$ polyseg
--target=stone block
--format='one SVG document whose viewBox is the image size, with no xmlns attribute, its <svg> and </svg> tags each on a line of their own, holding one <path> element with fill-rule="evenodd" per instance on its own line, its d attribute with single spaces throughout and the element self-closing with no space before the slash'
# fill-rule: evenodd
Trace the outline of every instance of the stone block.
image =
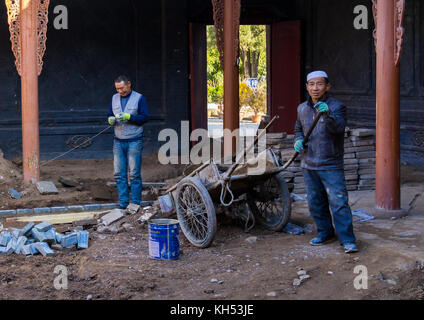
<svg viewBox="0 0 424 320">
<path fill-rule="evenodd" d="M 6 252 L 7 254 L 11 254 L 16 250 L 17 240 L 13 238 L 9 241 L 9 242 L 6 248 Z"/>
<path fill-rule="evenodd" d="M 52 250 L 51 249 L 47 243 L 43 242 L 38 242 L 34 244 L 34 247 L 44 256 L 52 256 L 54 255 L 54 251 Z"/>
<path fill-rule="evenodd" d="M 354 175 L 358 175 L 358 170 L 345 170 L 344 175 L 347 176 Z"/>
<path fill-rule="evenodd" d="M 375 152 L 376 151 L 376 147 L 374 146 L 363 146 L 359 147 L 355 147 L 353 148 L 355 152 L 360 152 L 371 151 Z"/>
<path fill-rule="evenodd" d="M 373 129 L 369 129 L 362 128 L 358 129 L 352 129 L 350 133 L 351 133 L 351 136 L 358 137 L 366 137 L 375 136 L 376 132 L 377 131 Z"/>
<path fill-rule="evenodd" d="M 13 238 L 18 239 L 20 235 L 21 229 L 18 229 L 12 228 L 11 234 Z"/>
<path fill-rule="evenodd" d="M 130 203 L 126 209 L 126 213 L 129 214 L 135 214 L 139 211 L 140 207 L 141 206 L 133 203 L 131 203 L 131 205 Z"/>
<path fill-rule="evenodd" d="M 17 211 L 15 210 L 0 210 L 0 216 L 7 215 L 13 215 L 17 213 Z"/>
<path fill-rule="evenodd" d="M 345 176 L 345 180 L 347 181 L 351 181 L 352 180 L 357 181 L 358 179 L 358 175 L 356 174 L 354 175 L 349 175 Z"/>
<path fill-rule="evenodd" d="M 360 175 L 376 174 L 376 170 L 374 165 L 372 168 L 362 169 L 359 170 L 358 173 Z"/>
<path fill-rule="evenodd" d="M 81 231 L 77 233 L 77 248 L 80 249 L 86 249 L 88 248 L 89 232 L 85 231 Z"/>
<path fill-rule="evenodd" d="M 267 140 L 270 139 L 283 139 L 287 138 L 287 133 L 283 132 L 279 132 L 277 133 L 266 133 L 266 136 Z"/>
<path fill-rule="evenodd" d="M 98 219 L 90 218 L 80 220 L 72 222 L 74 226 L 88 226 L 97 225 L 98 223 Z"/>
<path fill-rule="evenodd" d="M 369 146 L 375 146 L 375 141 L 371 139 L 367 140 L 363 140 L 353 141 L 351 142 L 354 147 Z"/>
<path fill-rule="evenodd" d="M 34 227 L 31 231 L 32 237 L 38 242 L 43 242 L 47 240 L 45 233 L 40 231 L 35 228 Z"/>
<path fill-rule="evenodd" d="M 363 152 L 357 152 L 356 154 L 356 158 L 359 159 L 372 159 L 376 157 L 376 152 L 374 151 L 365 151 Z"/>
<path fill-rule="evenodd" d="M 16 255 L 17 254 L 19 254 L 22 247 L 23 246 L 24 246 L 27 240 L 28 239 L 24 236 L 22 236 L 18 238 L 15 250 Z"/>
<path fill-rule="evenodd" d="M 366 180 L 360 179 L 358 185 L 359 186 L 375 186 L 375 180 Z"/>
<path fill-rule="evenodd" d="M 355 164 L 357 165 L 344 165 L 344 170 L 347 171 L 351 171 L 356 170 L 356 172 L 359 168 L 359 165 Z"/>
<path fill-rule="evenodd" d="M 84 206 L 80 205 L 70 205 L 72 206 L 67 206 L 68 211 L 79 212 L 81 212 L 85 210 Z"/>
<path fill-rule="evenodd" d="M 354 159 L 355 157 L 355 153 L 348 153 L 344 154 L 344 159 Z"/>
<path fill-rule="evenodd" d="M 32 229 L 35 225 L 35 223 L 33 222 L 28 223 L 23 229 L 22 228 L 19 234 L 19 236 L 28 236 L 30 233 Z"/>
<path fill-rule="evenodd" d="M 58 251 L 62 251 L 63 249 L 62 245 L 58 244 L 54 244 L 50 246 L 51 248 L 52 249 Z"/>
<path fill-rule="evenodd" d="M 12 238 L 11 234 L 8 232 L 3 232 L 2 234 L 1 232 L 0 239 L 0 246 L 6 247 L 7 246 L 9 242 Z"/>
<path fill-rule="evenodd" d="M 101 209 L 115 209 L 119 208 L 119 205 L 114 203 L 109 203 L 107 204 L 101 204 Z"/>
<path fill-rule="evenodd" d="M 119 220 L 125 216 L 125 211 L 120 209 L 115 209 L 105 215 L 100 219 L 102 224 L 106 226 L 107 226 L 113 223 L 114 222 Z"/>
<path fill-rule="evenodd" d="M 23 245 L 20 251 L 21 254 L 26 255 L 30 255 L 32 254 L 31 249 L 29 244 L 27 245 Z"/>
<path fill-rule="evenodd" d="M 84 205 L 85 210 L 99 210 L 101 209 L 101 205 L 99 204 L 86 204 L 88 205 Z"/>
<path fill-rule="evenodd" d="M 371 185 L 367 185 L 365 186 L 358 186 L 358 190 L 361 191 L 370 190 L 374 190 L 375 188 L 376 187 Z"/>
<path fill-rule="evenodd" d="M 27 208 L 29 209 L 18 209 L 16 210 L 17 214 L 32 214 L 34 212 L 32 208 Z"/>
<path fill-rule="evenodd" d="M 360 178 L 362 180 L 375 180 L 376 178 L 376 174 L 364 174 L 366 175 L 361 175 Z"/>
<path fill-rule="evenodd" d="M 65 177 L 61 176 L 60 176 L 58 180 L 60 183 L 66 187 L 75 187 L 79 186 L 79 182 L 70 178 Z"/>
<path fill-rule="evenodd" d="M 56 241 L 57 243 L 61 243 L 62 241 L 62 237 L 63 239 L 64 235 L 60 233 L 56 233 L 55 237 L 56 235 Z"/>
<path fill-rule="evenodd" d="M 40 208 L 34 208 L 34 213 L 37 214 L 42 214 L 51 213 L 51 208 L 47 207 L 44 207 Z"/>
<path fill-rule="evenodd" d="M 53 213 L 62 212 L 66 212 L 68 209 L 67 208 L 63 206 L 58 206 L 60 207 L 51 207 L 51 212 Z"/>
<path fill-rule="evenodd" d="M 57 242 L 56 239 L 56 232 L 55 228 L 51 228 L 44 233 L 46 238 L 45 242 L 47 242 L 49 244 L 53 244 Z"/>
<path fill-rule="evenodd" d="M 347 191 L 357 191 L 358 189 L 358 188 L 357 184 L 353 184 L 355 185 L 347 185 Z"/>
<path fill-rule="evenodd" d="M 358 184 L 358 180 L 357 179 L 355 180 L 346 180 L 346 185 L 357 185 Z"/>
<path fill-rule="evenodd" d="M 350 148 L 345 146 L 344 153 L 345 151 L 345 155 L 346 154 L 354 153 L 356 151 L 355 148 L 351 147 Z"/>
<path fill-rule="evenodd" d="M 52 228 L 52 224 L 48 222 L 44 222 L 40 223 L 34 226 L 34 228 L 38 230 L 38 231 L 45 232 Z"/>
<path fill-rule="evenodd" d="M 78 240 L 77 238 L 77 234 L 76 233 L 73 233 L 66 235 L 61 238 L 61 242 L 60 244 L 65 248 L 71 247 L 77 244 Z"/>
<path fill-rule="evenodd" d="M 303 183 L 304 185 L 304 177 L 295 177 L 294 182 L 296 184 L 298 184 Z"/>
<path fill-rule="evenodd" d="M 41 181 L 36 183 L 36 186 L 39 192 L 43 195 L 58 194 L 58 191 L 56 187 L 53 182 L 49 181 Z"/>
<path fill-rule="evenodd" d="M 359 164 L 359 163 L 358 159 L 354 158 L 350 159 L 344 159 L 344 165 L 352 165 Z"/>
<path fill-rule="evenodd" d="M 25 245 L 29 245 L 34 243 L 37 241 L 35 239 L 31 238 L 26 241 Z M 31 232 L 30 235 L 32 236 Z"/>
<path fill-rule="evenodd" d="M 34 255 L 39 253 L 39 251 L 35 245 L 37 242 L 33 243 L 29 245 L 30 246 L 31 254 Z"/>
</svg>

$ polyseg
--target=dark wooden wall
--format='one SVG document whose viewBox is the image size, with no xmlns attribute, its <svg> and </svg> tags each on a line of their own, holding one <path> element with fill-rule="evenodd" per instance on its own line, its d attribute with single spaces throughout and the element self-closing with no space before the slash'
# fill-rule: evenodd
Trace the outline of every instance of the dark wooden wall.
<svg viewBox="0 0 424 320">
<path fill-rule="evenodd" d="M 69 150 L 67 141 L 76 135 L 91 137 L 107 126 L 107 113 L 112 95 L 116 93 L 114 87 L 114 79 L 121 74 L 126 74 L 132 79 L 134 89 L 145 95 L 148 103 L 151 120 L 145 127 L 145 155 L 158 150 L 158 133 L 163 128 L 180 128 L 179 120 L 189 120 L 188 41 L 188 30 L 186 0 L 176 1 L 96 0 L 51 0 L 50 4 L 46 54 L 44 60 L 44 68 L 39 80 L 40 148 L 42 160 L 51 158 Z M 3 1 L 0 5 L 0 93 L 0 147 L 8 158 L 20 156 L 21 150 L 20 79 L 14 66 L 14 58 L 10 48 L 9 32 L 7 22 L 6 8 Z M 90 147 L 71 152 L 66 158 L 100 158 L 112 156 L 112 129 L 95 139 Z M 64 5 L 68 8 L 69 18 L 69 30 L 56 30 L 53 26 L 54 17 L 53 10 L 56 5 Z"/>
<path fill-rule="evenodd" d="M 111 96 L 115 93 L 112 80 L 121 73 L 127 74 L 132 78 L 135 88 L 146 96 L 153 120 L 145 126 L 145 154 L 157 151 L 159 146 L 157 139 L 158 132 L 165 127 L 178 129 L 182 120 L 190 120 L 189 53 L 188 22 L 213 24 L 211 0 L 159 0 L 155 1 L 127 0 L 51 0 L 47 46 L 43 73 L 40 78 L 40 143 L 42 160 L 69 150 L 66 141 L 75 135 L 92 136 L 105 127 L 107 110 Z M 370 0 L 300 0 L 292 1 L 270 0 L 242 0 L 241 24 L 271 24 L 275 22 L 289 20 L 301 20 L 303 36 L 302 65 L 302 80 L 310 70 L 323 69 L 328 70 L 333 86 L 332 93 L 348 106 L 349 127 L 375 127 L 375 52 L 372 35 L 374 26 Z M 424 164 L 424 56 L 424 2 L 420 0 L 408 0 L 405 21 L 406 32 L 402 56 L 402 80 L 401 125 L 402 161 L 415 164 Z M 11 51 L 4 1 L 0 6 L 0 122 L 0 146 L 8 159 L 21 154 L 20 81 L 14 67 L 14 59 Z M 68 157 L 81 158 L 112 157 L 112 133 L 97 138 L 90 147 L 71 153 Z M 69 30 L 54 30 L 53 25 L 53 8 L 57 5 L 66 5 L 69 11 Z M 353 8 L 358 5 L 365 5 L 369 10 L 369 30 L 356 30 L 353 26 Z"/>
</svg>

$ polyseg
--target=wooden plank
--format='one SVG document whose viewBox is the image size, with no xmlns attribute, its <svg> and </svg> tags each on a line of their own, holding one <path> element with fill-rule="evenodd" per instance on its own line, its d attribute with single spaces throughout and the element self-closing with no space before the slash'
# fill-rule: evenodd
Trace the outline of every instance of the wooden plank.
<svg viewBox="0 0 424 320">
<path fill-rule="evenodd" d="M 11 222 L 9 221 L 26 222 L 35 222 L 42 221 L 49 222 L 53 224 L 59 224 L 70 223 L 81 220 L 86 219 L 93 219 L 109 211 L 104 212 L 86 212 L 76 213 L 64 214 L 50 215 L 32 216 L 28 216 L 13 218 L 7 218 L 6 221 Z"/>
</svg>

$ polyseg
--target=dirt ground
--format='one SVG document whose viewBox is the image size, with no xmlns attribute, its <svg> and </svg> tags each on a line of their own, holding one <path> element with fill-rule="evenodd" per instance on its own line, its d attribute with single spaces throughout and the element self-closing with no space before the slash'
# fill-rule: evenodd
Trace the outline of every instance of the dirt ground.
<svg viewBox="0 0 424 320">
<path fill-rule="evenodd" d="M 359 254 L 345 255 L 337 242 L 321 247 L 311 247 L 307 242 L 316 234 L 293 235 L 281 232 L 276 233 L 264 230 L 257 226 L 247 234 L 239 224 L 218 215 L 218 230 L 212 246 L 206 249 L 195 248 L 180 234 L 180 259 L 173 261 L 163 261 L 153 260 L 148 257 L 148 230 L 136 221 L 140 214 L 126 217 L 118 223 L 129 222 L 135 228 L 116 234 L 101 234 L 91 228 L 89 248 L 85 250 L 65 250 L 56 253 L 54 257 L 7 255 L 0 255 L 0 299 L 90 299 L 215 300 L 335 299 L 424 299 L 424 238 L 422 234 L 424 223 L 424 168 L 404 167 L 402 171 L 403 204 L 411 205 L 408 217 L 396 220 L 386 219 L 376 219 L 366 222 L 353 222 L 360 250 Z M 42 196 L 17 182 L 21 176 L 20 167 L 9 163 L 6 173 L 0 172 L 5 177 L 1 186 L 0 208 L 41 207 L 45 206 L 112 202 L 116 202 L 116 192 L 110 187 L 111 199 L 95 200 L 95 189 L 113 180 L 112 160 L 68 160 L 56 161 L 42 168 L 41 179 L 54 181 L 59 190 L 59 196 Z M 181 174 L 183 167 L 160 166 L 153 156 L 143 161 L 143 181 L 154 182 L 172 178 Z M 306 202 L 299 201 L 292 204 L 292 222 L 301 225 L 314 223 L 309 215 Z M 366 207 L 373 199 L 372 192 L 354 192 L 349 195 L 352 209 Z M 355 277 L 354 268 L 360 265 L 366 266 L 368 273 L 368 289 L 357 290 L 354 285 Z M 66 266 L 68 273 L 68 289 L 55 290 L 54 282 L 57 275 L 53 272 L 58 265 Z M 58 181 L 59 175 L 78 180 L 81 184 L 79 189 L 62 187 Z M 21 200 L 12 200 L 7 194 L 8 187 L 14 187 L 18 192 L 27 191 Z M 300 270 L 305 270 L 310 277 L 299 286 L 292 285 Z M 248 237 L 256 237 L 256 241 L 248 242 Z"/>
</svg>

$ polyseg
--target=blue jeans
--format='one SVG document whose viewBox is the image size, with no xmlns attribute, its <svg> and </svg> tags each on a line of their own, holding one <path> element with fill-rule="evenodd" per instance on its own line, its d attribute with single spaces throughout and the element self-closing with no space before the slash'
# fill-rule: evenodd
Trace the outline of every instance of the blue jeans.
<svg viewBox="0 0 424 320">
<path fill-rule="evenodd" d="M 344 171 L 341 169 L 315 171 L 311 170 L 303 169 L 303 173 L 306 186 L 308 203 L 310 212 L 317 226 L 318 235 L 322 237 L 330 237 L 335 235 L 330 209 L 333 215 L 334 224 L 340 244 L 350 243 L 354 243 L 356 240 L 353 232 L 352 215 L 348 200 L 348 194 L 345 180 Z"/>
<path fill-rule="evenodd" d="M 141 139 L 133 142 L 125 142 L 114 139 L 113 151 L 114 155 L 114 176 L 117 186 L 119 197 L 119 206 L 123 208 L 127 207 L 129 203 L 132 203 L 140 205 L 142 197 L 142 183 L 141 172 L 142 156 L 143 142 Z M 131 200 L 130 197 L 130 189 L 128 183 L 128 170 L 129 174 L 131 187 Z"/>
</svg>

